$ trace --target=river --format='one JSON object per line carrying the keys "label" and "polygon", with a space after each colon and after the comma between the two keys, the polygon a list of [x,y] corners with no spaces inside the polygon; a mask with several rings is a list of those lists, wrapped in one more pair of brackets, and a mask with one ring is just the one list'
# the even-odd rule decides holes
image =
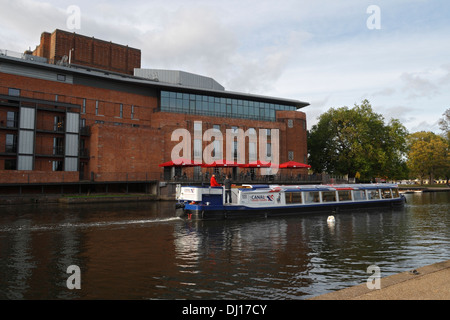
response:
{"label": "river", "polygon": [[[59,204],[0,206],[0,300],[69,299],[103,299],[126,300],[130,299],[247,300],[302,300],[336,290],[364,283],[372,274],[368,272],[368,266],[378,266],[383,277],[450,259],[450,191],[418,194],[407,194],[407,206],[401,211],[378,211],[338,213],[334,224],[329,224],[325,215],[254,220],[216,221],[187,221],[174,217],[174,202],[142,202],[138,203],[63,205]],[[80,289],[69,286],[78,283]]]}

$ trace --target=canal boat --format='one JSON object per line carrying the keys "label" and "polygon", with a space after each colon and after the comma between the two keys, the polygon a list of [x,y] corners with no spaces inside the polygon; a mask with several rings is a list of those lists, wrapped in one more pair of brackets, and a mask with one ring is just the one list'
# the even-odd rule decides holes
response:
{"label": "canal boat", "polygon": [[293,215],[327,213],[331,214],[344,211],[365,209],[402,208],[405,202],[405,197],[399,193],[398,185],[382,183],[384,184],[358,184],[336,185],[252,185],[232,186],[232,203],[225,203],[225,192],[223,187],[187,186],[178,185],[176,192],[176,212],[177,216],[195,220],[244,218],[286,216]]}

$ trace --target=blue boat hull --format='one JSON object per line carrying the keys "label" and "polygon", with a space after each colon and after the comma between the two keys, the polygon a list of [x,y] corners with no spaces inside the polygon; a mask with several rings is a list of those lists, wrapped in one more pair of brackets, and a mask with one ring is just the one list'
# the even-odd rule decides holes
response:
{"label": "blue boat hull", "polygon": [[360,210],[395,209],[399,209],[403,208],[406,199],[402,196],[399,198],[373,201],[369,201],[334,203],[325,203],[309,205],[288,206],[264,208],[253,208],[245,206],[233,205],[215,205],[193,204],[178,204],[177,211],[178,216],[194,220],[214,220],[225,219],[248,218],[262,218],[275,217],[290,216],[306,214],[335,214],[341,212]]}

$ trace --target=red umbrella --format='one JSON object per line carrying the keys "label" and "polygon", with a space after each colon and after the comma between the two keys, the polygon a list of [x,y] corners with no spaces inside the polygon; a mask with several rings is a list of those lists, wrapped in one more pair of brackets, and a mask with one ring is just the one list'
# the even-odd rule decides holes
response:
{"label": "red umbrella", "polygon": [[180,159],[173,160],[160,164],[159,163],[159,167],[188,167],[199,166],[202,164],[188,159],[178,158]]}
{"label": "red umbrella", "polygon": [[213,163],[209,164],[204,164],[201,166],[207,168],[216,167],[242,167],[243,165],[244,164],[240,164],[235,161],[220,160],[218,161],[214,161]]}
{"label": "red umbrella", "polygon": [[301,163],[293,161],[288,161],[290,162],[283,163],[279,165],[279,168],[311,168],[311,166],[306,164]]}
{"label": "red umbrella", "polygon": [[242,167],[249,168],[269,168],[273,166],[271,163],[272,162],[268,162],[257,160],[259,161],[254,161],[247,164]]}

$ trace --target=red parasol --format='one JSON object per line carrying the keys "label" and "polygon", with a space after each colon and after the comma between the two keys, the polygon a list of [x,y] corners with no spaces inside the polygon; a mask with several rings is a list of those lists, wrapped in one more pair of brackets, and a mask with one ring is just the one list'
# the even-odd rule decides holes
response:
{"label": "red parasol", "polygon": [[180,159],[173,160],[160,164],[159,163],[159,167],[188,167],[201,166],[202,164],[198,162],[193,161],[188,159],[178,158]]}
{"label": "red parasol", "polygon": [[249,168],[269,168],[273,166],[271,163],[272,162],[268,162],[257,160],[259,161],[254,161],[247,164],[242,167]]}
{"label": "red parasol", "polygon": [[301,163],[293,161],[288,161],[290,162],[283,163],[279,165],[279,168],[311,168],[311,166],[306,164]]}
{"label": "red parasol", "polygon": [[204,164],[201,166],[207,168],[216,167],[243,167],[243,164],[241,164],[235,161],[219,160],[214,162],[210,164]]}

